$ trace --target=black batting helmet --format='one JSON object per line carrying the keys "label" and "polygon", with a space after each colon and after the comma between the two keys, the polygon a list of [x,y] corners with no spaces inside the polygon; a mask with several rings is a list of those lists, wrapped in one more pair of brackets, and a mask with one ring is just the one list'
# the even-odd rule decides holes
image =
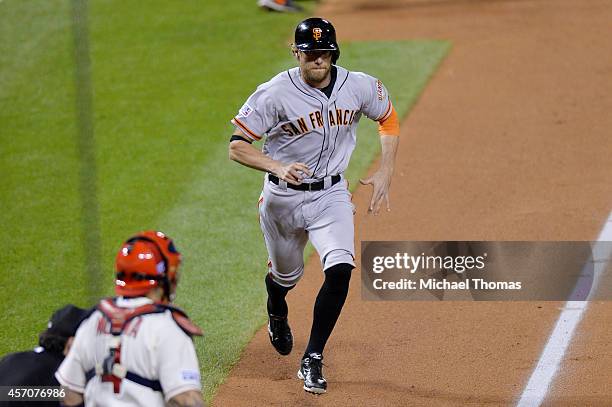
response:
{"label": "black batting helmet", "polygon": [[313,17],[304,20],[297,25],[295,32],[295,45],[296,49],[305,52],[317,50],[327,50],[332,51],[332,62],[335,63],[340,56],[340,50],[336,40],[336,34],[335,29],[331,23],[323,18]]}

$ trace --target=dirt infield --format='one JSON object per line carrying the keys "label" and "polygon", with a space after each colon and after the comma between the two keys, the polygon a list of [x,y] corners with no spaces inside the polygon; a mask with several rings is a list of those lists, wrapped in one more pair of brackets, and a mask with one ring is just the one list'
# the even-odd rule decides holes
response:
{"label": "dirt infield", "polygon": [[[341,40],[436,38],[452,40],[454,47],[409,116],[403,120],[402,139],[391,194],[392,212],[376,216],[365,216],[370,190],[361,188],[355,193],[357,245],[363,240],[594,240],[612,208],[612,80],[611,1],[455,0],[335,0],[322,4],[318,13],[334,22]],[[257,333],[212,403],[218,406],[408,406],[512,405],[519,397],[558,316],[561,303],[365,302],[360,299],[359,269],[355,271],[347,304],[326,350],[325,371],[329,384],[329,394],[315,396],[305,393],[295,375],[309,333],[314,300],[322,280],[318,259],[312,258],[299,286],[289,296],[290,320],[295,336],[295,351],[288,358],[277,355],[270,345],[264,328]],[[562,363],[561,370],[550,391],[544,405],[591,406],[612,406],[611,380],[612,303],[596,303],[589,308]]]}

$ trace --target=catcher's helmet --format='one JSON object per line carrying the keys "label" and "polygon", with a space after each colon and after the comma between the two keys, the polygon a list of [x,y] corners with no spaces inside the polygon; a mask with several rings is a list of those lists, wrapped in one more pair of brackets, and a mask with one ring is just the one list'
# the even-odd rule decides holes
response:
{"label": "catcher's helmet", "polygon": [[116,257],[116,270],[115,291],[118,296],[143,296],[155,287],[159,286],[163,288],[165,298],[171,300],[171,286],[176,284],[179,266],[181,262],[181,256],[171,239],[161,232],[157,231],[144,231],[130,238],[123,244]]}
{"label": "catcher's helmet", "polygon": [[335,63],[340,56],[340,50],[336,40],[336,34],[335,29],[330,22],[321,18],[315,17],[303,20],[296,28],[295,33],[295,49],[306,52],[317,50],[327,50],[332,51],[332,62]]}

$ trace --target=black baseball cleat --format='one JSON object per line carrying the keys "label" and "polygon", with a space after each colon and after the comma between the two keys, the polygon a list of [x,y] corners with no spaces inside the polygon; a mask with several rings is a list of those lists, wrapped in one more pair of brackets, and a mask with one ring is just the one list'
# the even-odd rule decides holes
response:
{"label": "black baseball cleat", "polygon": [[321,394],[326,392],[327,384],[326,380],[323,376],[322,371],[322,355],[318,353],[311,353],[303,359],[302,359],[300,368],[297,374],[298,378],[304,381],[303,389],[309,392],[317,394]]}
{"label": "black baseball cleat", "polygon": [[278,353],[282,355],[289,355],[293,346],[293,338],[291,330],[289,326],[287,317],[278,317],[269,314],[268,331],[271,343]]}

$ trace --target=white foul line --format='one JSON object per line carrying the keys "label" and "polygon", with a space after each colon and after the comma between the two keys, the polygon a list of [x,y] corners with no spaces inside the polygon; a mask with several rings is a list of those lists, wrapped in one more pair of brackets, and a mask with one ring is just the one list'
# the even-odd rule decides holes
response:
{"label": "white foul line", "polygon": [[588,301],[595,294],[600,275],[604,272],[611,254],[612,240],[612,214],[611,212],[603,227],[593,248],[593,258],[590,263],[584,264],[583,275],[587,268],[592,269],[593,279],[590,294],[585,301],[567,301],[546,344],[537,364],[518,402],[517,407],[536,407],[540,406],[547,394],[549,387],[552,382],[572,338],[575,330],[588,306]]}

